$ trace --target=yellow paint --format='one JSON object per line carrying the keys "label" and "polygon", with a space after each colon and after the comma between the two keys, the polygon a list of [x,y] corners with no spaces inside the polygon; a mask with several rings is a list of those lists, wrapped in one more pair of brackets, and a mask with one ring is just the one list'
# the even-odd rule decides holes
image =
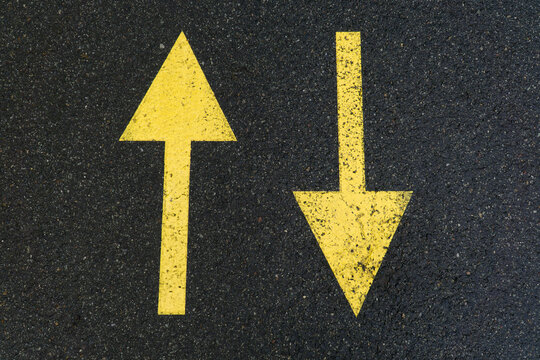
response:
{"label": "yellow paint", "polygon": [[359,312],[412,194],[410,191],[366,191],[363,133],[361,59],[360,32],[337,32],[336,40],[339,154],[340,174],[340,191],[322,192],[293,192],[327,260],[355,315]]}
{"label": "yellow paint", "polygon": [[338,111],[339,168],[340,174],[340,190],[347,193],[352,192],[365,191],[365,178],[363,132],[362,89],[360,32],[337,32],[336,37],[337,88]]}
{"label": "yellow paint", "polygon": [[120,139],[122,141],[165,141],[165,158],[161,247],[158,313],[165,315],[185,315],[187,260],[190,158],[191,148],[191,141],[237,141],[183,32],[177,40]]}

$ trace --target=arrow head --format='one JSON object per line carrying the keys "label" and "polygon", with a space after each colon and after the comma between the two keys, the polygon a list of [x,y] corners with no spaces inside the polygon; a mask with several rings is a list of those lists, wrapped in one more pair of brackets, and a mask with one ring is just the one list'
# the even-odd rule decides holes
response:
{"label": "arrow head", "polygon": [[195,56],[184,34],[181,33],[131,120],[120,139],[127,141],[169,141],[181,143],[192,141],[237,141]]}
{"label": "arrow head", "polygon": [[413,192],[403,191],[381,191],[375,192],[369,191],[358,193],[328,192],[294,192],[295,196],[310,226],[354,313],[358,315],[367,294]]}

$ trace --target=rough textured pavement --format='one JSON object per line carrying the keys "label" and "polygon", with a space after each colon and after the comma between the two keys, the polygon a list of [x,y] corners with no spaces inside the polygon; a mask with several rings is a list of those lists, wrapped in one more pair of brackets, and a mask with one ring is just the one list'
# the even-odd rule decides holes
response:
{"label": "rough textured pavement", "polygon": [[[262,358],[425,359],[536,359],[540,357],[540,297],[538,155],[539,93],[539,7],[536,1],[398,2],[348,1],[245,2],[211,1],[134,1],[130,2],[6,1],[1,5],[0,194],[0,359],[258,359]],[[294,198],[292,190],[338,190],[335,49],[335,31],[361,31],[367,188],[371,190],[413,190],[414,194],[358,317],[355,317]],[[187,316],[157,316],[157,308],[163,177],[163,145],[159,143],[122,143],[119,138],[180,32],[184,31],[239,142],[198,143],[193,146],[190,197]]]}

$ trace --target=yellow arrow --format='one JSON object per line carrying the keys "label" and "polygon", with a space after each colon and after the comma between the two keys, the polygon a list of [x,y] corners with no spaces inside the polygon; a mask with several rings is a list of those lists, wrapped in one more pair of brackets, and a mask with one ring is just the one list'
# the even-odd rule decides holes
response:
{"label": "yellow arrow", "polygon": [[393,236],[412,194],[410,191],[367,191],[365,181],[365,168],[363,136],[361,55],[360,32],[337,32],[336,37],[339,159],[340,183],[340,191],[320,192],[294,192],[296,199],[308,222],[355,315],[359,313],[365,298],[374,279]]}
{"label": "yellow arrow", "polygon": [[188,227],[189,185],[191,141],[237,141],[185,36],[181,33],[120,139],[122,141],[165,141],[163,206],[160,267],[158,314],[185,315]]}

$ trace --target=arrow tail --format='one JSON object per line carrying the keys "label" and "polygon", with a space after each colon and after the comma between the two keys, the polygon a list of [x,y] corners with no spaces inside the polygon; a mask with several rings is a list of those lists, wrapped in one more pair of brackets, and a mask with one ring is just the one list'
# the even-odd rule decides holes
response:
{"label": "arrow tail", "polygon": [[338,112],[339,163],[340,177],[340,190],[349,193],[365,192],[365,170],[362,97],[361,52],[361,41],[359,32],[336,32],[336,39],[337,88]]}
{"label": "arrow tail", "polygon": [[191,146],[189,142],[180,145],[173,143],[165,142],[165,158],[164,181],[162,226],[158,310],[158,314],[165,315],[185,315],[186,293],[187,256],[188,232],[189,194],[190,159]]}

